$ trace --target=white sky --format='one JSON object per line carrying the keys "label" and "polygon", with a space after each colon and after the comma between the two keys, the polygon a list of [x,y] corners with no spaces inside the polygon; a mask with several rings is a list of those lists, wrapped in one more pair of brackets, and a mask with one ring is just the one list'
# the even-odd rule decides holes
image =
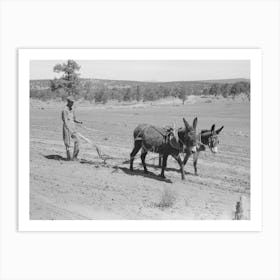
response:
{"label": "white sky", "polygon": [[[243,78],[250,78],[250,60],[223,60],[219,61],[209,60],[208,61],[202,60],[178,60],[152,61],[138,60],[119,61],[115,60],[101,61],[102,60],[96,61],[77,60],[77,63],[81,66],[80,73],[82,78],[108,79],[117,80],[153,81],[184,81],[203,80],[220,79]],[[30,61],[30,79],[50,79],[61,76],[53,71],[54,64],[66,62],[65,61],[47,60]]]}

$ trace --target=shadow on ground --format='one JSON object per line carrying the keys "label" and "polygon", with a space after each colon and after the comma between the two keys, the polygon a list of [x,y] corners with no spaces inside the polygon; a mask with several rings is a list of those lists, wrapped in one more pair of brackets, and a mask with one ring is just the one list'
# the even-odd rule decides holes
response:
{"label": "shadow on ground", "polygon": [[102,161],[100,160],[98,161],[97,159],[96,161],[84,159],[73,160],[69,160],[66,158],[60,155],[56,154],[53,154],[49,155],[41,155],[48,159],[56,160],[61,161],[77,162],[82,164],[93,165],[98,168],[99,167],[109,167],[109,166],[103,159]]}
{"label": "shadow on ground", "polygon": [[58,160],[61,161],[59,160],[66,161],[67,161],[67,158],[63,157],[62,156],[57,154],[52,154],[54,155],[43,155],[44,157],[48,159]]}
{"label": "shadow on ground", "polygon": [[[180,169],[178,168],[173,168],[167,167],[166,166],[165,171],[171,171],[181,173]],[[157,165],[151,164],[147,164],[146,162],[146,166],[149,167],[157,169],[161,169],[162,168]],[[194,175],[193,173],[185,171],[185,174],[188,175]]]}
{"label": "shadow on ground", "polygon": [[99,167],[110,167],[106,162],[102,161],[103,162],[99,161],[95,161],[83,159],[82,158],[79,162],[82,164],[93,165],[98,168]]}
{"label": "shadow on ground", "polygon": [[[126,174],[128,175],[135,176],[140,176],[149,178],[168,183],[172,183],[173,182],[169,179],[164,178],[149,171],[146,174],[144,171],[136,169],[137,170],[132,171],[131,172],[129,168],[117,166],[118,165],[112,166],[110,165],[104,161],[97,161],[82,159],[81,158],[78,162],[82,164],[91,165],[92,165],[97,168],[102,167],[112,167],[113,169],[112,173],[116,172],[120,170]],[[68,161],[67,158],[60,156],[62,155],[55,154],[51,154],[53,155],[43,155],[45,158],[54,160],[63,161]],[[172,171],[180,173],[180,170],[175,168],[170,168],[166,167],[165,171]],[[148,168],[149,167],[157,169],[161,169],[162,168],[157,165],[151,164],[146,164]],[[195,175],[193,174],[185,171],[186,176],[187,175]]]}
{"label": "shadow on ground", "polygon": [[135,176],[140,176],[150,178],[155,180],[162,181],[167,183],[171,183],[173,182],[169,179],[163,178],[162,177],[151,172],[145,173],[144,171],[140,170],[136,170],[132,171],[128,168],[125,167],[113,166],[114,171],[112,172],[118,172],[116,171],[120,170],[126,174],[128,175]]}

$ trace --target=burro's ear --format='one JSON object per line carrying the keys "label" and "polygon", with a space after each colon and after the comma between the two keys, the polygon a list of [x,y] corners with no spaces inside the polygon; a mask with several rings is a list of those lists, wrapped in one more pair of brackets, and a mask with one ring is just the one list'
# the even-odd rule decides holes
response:
{"label": "burro's ear", "polygon": [[211,133],[213,134],[215,130],[215,124],[213,124],[211,128]]}
{"label": "burro's ear", "polygon": [[198,120],[196,116],[193,121],[193,128],[196,129]]}
{"label": "burro's ear", "polygon": [[219,134],[224,127],[223,125],[222,127],[217,130],[216,131],[217,134]]}
{"label": "burro's ear", "polygon": [[183,118],[183,122],[184,122],[186,128],[189,129],[190,129],[190,127],[188,123],[185,118]]}

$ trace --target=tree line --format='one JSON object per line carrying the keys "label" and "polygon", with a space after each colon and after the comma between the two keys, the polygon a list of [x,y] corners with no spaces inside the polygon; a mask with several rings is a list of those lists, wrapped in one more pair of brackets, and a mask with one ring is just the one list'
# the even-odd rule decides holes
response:
{"label": "tree line", "polygon": [[226,83],[186,82],[152,83],[144,82],[116,83],[109,83],[104,80],[99,80],[81,79],[79,74],[80,66],[73,60],[68,60],[66,63],[54,65],[53,71],[62,75],[60,77],[34,85],[34,82],[30,81],[30,97],[43,100],[56,99],[64,100],[68,95],[72,95],[76,99],[83,99],[92,102],[105,104],[110,100],[115,100],[120,102],[139,101],[154,101],[160,99],[169,97],[178,98],[184,103],[188,95],[207,95],[229,97],[233,98],[242,93],[246,95],[250,101],[250,81],[240,81],[232,83]]}

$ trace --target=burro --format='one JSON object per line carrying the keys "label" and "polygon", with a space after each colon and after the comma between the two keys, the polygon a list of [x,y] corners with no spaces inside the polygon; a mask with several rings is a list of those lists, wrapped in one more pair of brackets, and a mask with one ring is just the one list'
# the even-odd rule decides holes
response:
{"label": "burro", "polygon": [[168,157],[170,155],[177,161],[180,167],[182,180],[185,180],[184,166],[183,162],[180,157],[180,152],[187,151],[191,153],[197,153],[197,139],[196,130],[198,119],[194,118],[192,126],[183,118],[184,126],[185,127],[181,127],[176,130],[172,129],[173,128],[168,129],[165,127],[160,127],[147,124],[141,124],[136,127],[133,133],[134,141],[134,146],[133,150],[130,155],[130,170],[133,171],[133,162],[136,155],[142,147],[141,155],[141,159],[145,173],[149,173],[148,172],[145,161],[146,156],[148,152],[153,152],[162,155],[163,160],[161,172],[160,177],[165,178],[164,172],[165,170]]}

